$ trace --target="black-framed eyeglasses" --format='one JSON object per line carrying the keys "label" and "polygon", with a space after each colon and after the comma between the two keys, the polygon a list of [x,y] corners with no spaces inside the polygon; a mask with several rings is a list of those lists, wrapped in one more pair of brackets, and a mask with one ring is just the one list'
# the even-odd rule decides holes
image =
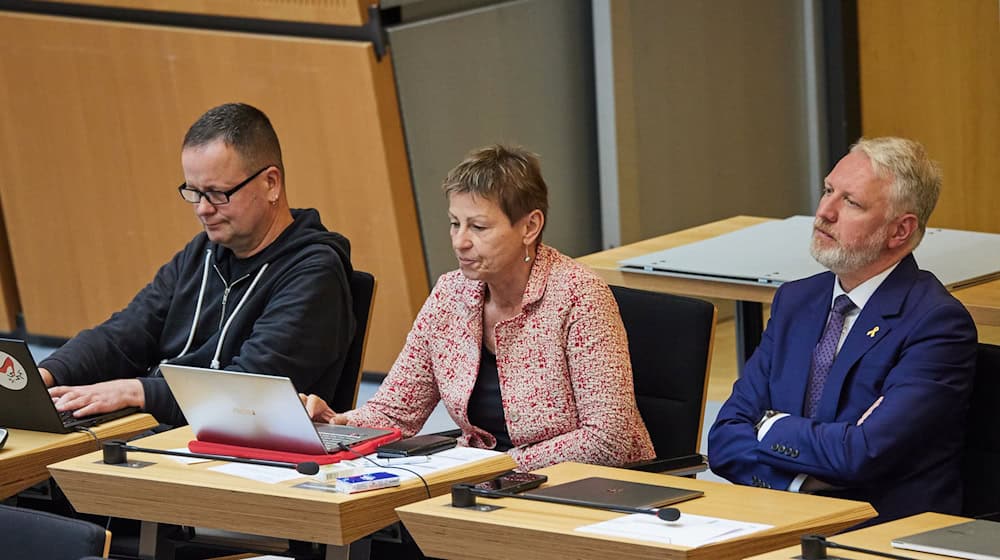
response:
{"label": "black-framed eyeglasses", "polygon": [[178,188],[179,193],[185,201],[194,204],[198,204],[203,196],[212,206],[228,204],[233,195],[248,184],[265,170],[273,166],[269,164],[254,173],[248,178],[226,191],[220,191],[212,190],[202,191],[188,187],[186,183],[182,183]]}

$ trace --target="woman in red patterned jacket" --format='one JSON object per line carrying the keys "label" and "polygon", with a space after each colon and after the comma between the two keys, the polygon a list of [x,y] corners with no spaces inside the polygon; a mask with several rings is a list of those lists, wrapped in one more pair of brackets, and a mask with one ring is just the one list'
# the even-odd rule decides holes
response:
{"label": "woman in red patterned jacket", "polygon": [[653,446],[636,406],[626,336],[615,300],[606,284],[588,269],[540,242],[548,208],[546,188],[536,156],[519,148],[492,146],[474,151],[446,177],[443,188],[449,202],[450,233],[460,269],[442,276],[423,306],[396,361],[377,393],[359,408],[338,415],[315,395],[304,400],[314,420],[343,424],[399,428],[406,437],[417,433],[440,400],[462,431],[461,444],[507,451],[524,471],[568,461],[613,465],[654,458]]}

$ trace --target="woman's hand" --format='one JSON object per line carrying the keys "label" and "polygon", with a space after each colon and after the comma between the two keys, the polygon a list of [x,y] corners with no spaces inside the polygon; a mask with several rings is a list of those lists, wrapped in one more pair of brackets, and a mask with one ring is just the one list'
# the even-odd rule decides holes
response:
{"label": "woman's hand", "polygon": [[314,394],[306,395],[299,392],[299,397],[311,419],[315,422],[323,422],[342,425],[347,424],[347,418],[342,414],[337,413],[330,408],[326,401]]}

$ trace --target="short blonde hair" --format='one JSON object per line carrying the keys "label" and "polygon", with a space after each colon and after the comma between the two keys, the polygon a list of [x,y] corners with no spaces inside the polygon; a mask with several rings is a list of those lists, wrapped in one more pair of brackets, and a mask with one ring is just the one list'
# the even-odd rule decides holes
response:
{"label": "short blonde hair", "polygon": [[538,156],[518,146],[508,146],[497,144],[473,150],[464,160],[449,172],[441,187],[447,198],[453,194],[466,193],[485,198],[497,204],[512,224],[536,209],[546,216],[548,208],[547,186],[541,174]]}
{"label": "short blonde hair", "polygon": [[936,205],[941,189],[942,177],[939,165],[928,157],[925,149],[919,142],[897,137],[880,137],[878,138],[861,138],[851,147],[850,152],[859,151],[867,155],[876,175],[883,179],[891,179],[890,194],[890,212],[897,216],[904,213],[914,213],[918,220],[918,231],[914,241],[914,247],[919,243],[925,232],[928,220]]}

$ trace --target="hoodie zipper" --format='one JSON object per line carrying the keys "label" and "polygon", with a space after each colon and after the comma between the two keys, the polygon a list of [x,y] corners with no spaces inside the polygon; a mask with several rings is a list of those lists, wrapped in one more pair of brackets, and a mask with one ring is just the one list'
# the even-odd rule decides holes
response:
{"label": "hoodie zipper", "polygon": [[225,286],[225,289],[222,298],[222,306],[218,329],[222,330],[225,320],[226,306],[231,289],[237,285],[240,282],[250,277],[249,273],[227,284],[226,280],[217,266],[213,263],[213,267]]}

